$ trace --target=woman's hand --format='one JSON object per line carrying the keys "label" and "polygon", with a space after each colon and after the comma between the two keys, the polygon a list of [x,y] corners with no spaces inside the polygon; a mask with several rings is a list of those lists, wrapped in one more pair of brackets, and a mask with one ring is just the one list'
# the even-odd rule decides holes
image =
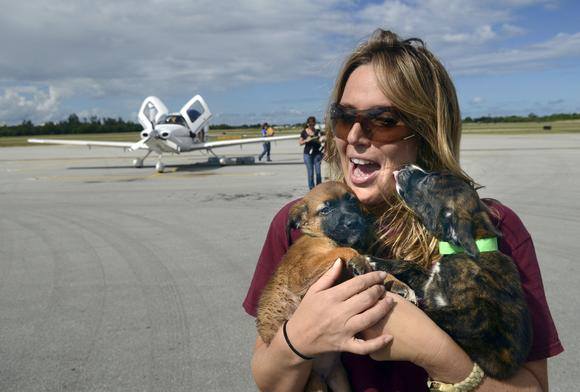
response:
{"label": "woman's hand", "polygon": [[463,380],[471,371],[473,363],[464,351],[453,341],[449,335],[438,326],[418,307],[396,294],[387,292],[386,297],[392,299],[395,303],[391,312],[379,322],[360,334],[366,339],[371,339],[388,333],[394,337],[391,344],[370,354],[371,358],[378,360],[410,361],[424,368],[432,378],[440,380]]}
{"label": "woman's hand", "polygon": [[389,297],[385,297],[385,290],[383,284],[386,274],[381,271],[373,272],[352,278],[338,285],[332,286],[341,274],[342,263],[339,259],[321,278],[311,286],[293,315],[288,322],[287,327],[288,337],[294,347],[304,355],[314,357],[322,353],[344,351],[364,355],[384,348],[393,339],[390,335],[377,330],[373,336],[366,340],[359,339],[354,336],[360,332],[374,325],[386,316],[391,309],[394,301]]}

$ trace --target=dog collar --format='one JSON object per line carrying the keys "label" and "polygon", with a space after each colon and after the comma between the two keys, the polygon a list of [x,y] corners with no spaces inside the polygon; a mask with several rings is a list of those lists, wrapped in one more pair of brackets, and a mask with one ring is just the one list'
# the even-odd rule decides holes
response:
{"label": "dog collar", "polygon": [[[481,252],[489,252],[498,251],[497,237],[492,237],[490,238],[485,238],[476,240],[476,245],[480,253]],[[441,255],[445,255],[461,253],[465,252],[464,248],[454,245],[449,242],[439,241],[439,252]]]}

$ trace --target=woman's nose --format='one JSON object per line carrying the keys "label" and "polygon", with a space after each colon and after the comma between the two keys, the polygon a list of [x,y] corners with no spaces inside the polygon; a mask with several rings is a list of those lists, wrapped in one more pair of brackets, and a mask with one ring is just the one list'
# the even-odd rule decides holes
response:
{"label": "woman's nose", "polygon": [[359,122],[355,122],[351,128],[347,137],[347,142],[352,145],[364,145],[366,146],[371,144],[371,140],[369,139],[367,135],[364,131],[361,124]]}

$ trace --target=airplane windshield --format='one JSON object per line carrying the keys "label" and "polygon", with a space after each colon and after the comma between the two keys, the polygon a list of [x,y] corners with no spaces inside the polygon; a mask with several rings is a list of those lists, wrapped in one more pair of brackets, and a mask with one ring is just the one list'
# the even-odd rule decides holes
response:
{"label": "airplane windshield", "polygon": [[169,124],[187,125],[186,124],[184,118],[180,115],[168,115],[163,119],[162,123]]}

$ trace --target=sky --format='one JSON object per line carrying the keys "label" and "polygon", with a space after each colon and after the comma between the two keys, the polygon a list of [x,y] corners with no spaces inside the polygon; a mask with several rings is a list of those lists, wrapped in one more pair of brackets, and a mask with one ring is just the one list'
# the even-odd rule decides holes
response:
{"label": "sky", "polygon": [[0,124],[16,124],[28,119],[36,124],[66,119],[72,112],[84,117],[112,117],[135,121],[141,101],[149,95],[158,96],[172,110],[178,111],[192,95],[200,94],[205,98],[213,114],[212,124],[253,124],[266,121],[276,124],[303,122],[310,114],[321,118],[338,70],[346,56],[378,27],[396,32],[403,38],[420,37],[448,69],[457,89],[463,117],[565,113],[580,112],[580,2],[549,0],[496,0],[356,1],[313,0],[279,1],[251,0],[25,0],[0,0],[0,106]]}

